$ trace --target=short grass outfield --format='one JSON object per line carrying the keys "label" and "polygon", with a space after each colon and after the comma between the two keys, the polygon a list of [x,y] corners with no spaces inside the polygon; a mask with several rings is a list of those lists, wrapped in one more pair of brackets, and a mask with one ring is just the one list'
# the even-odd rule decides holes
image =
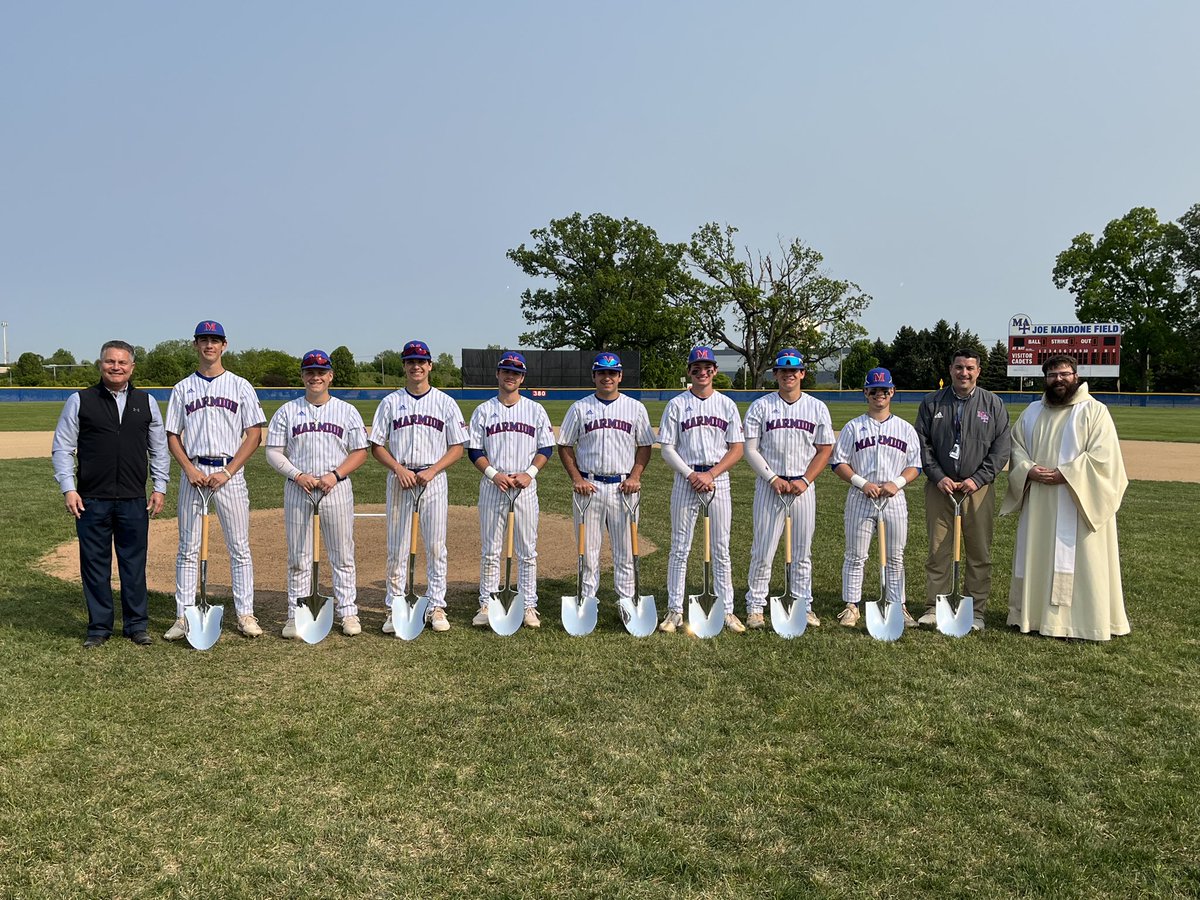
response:
{"label": "short grass outfield", "polygon": [[[1200,442],[1200,408],[1183,407],[1165,408],[1109,406],[1122,440]],[[16,403],[0,402],[0,431],[50,431],[54,428],[63,404],[33,401]],[[843,402],[829,403],[834,427],[839,428],[864,411],[864,404],[849,398]],[[544,404],[554,424],[561,424],[570,405],[570,401],[551,401]],[[894,407],[895,413],[911,422],[916,420],[917,403],[898,403]],[[378,401],[358,400],[353,402],[369,425]],[[652,401],[646,403],[653,426],[659,424],[666,401]],[[1025,404],[1008,404],[1010,414],[1014,420],[1024,408]],[[478,403],[471,401],[460,404],[464,414],[467,418]],[[277,401],[263,404],[268,418],[282,403]],[[738,405],[744,415],[748,402]],[[167,405],[163,402],[159,405],[164,414]]]}
{"label": "short grass outfield", "polygon": [[[9,897],[870,897],[1194,897],[1200,894],[1200,753],[1200,610],[1188,510],[1200,509],[1200,485],[1134,482],[1118,515],[1131,635],[1102,646],[1023,636],[1003,627],[1015,523],[1000,519],[995,542],[995,576],[986,632],[957,641],[923,629],[889,645],[838,626],[844,487],[821,478],[814,555],[815,605],[825,624],[790,642],[767,631],[700,641],[679,634],[633,639],[620,626],[606,575],[599,628],[588,638],[570,638],[558,623],[558,597],[575,593],[574,578],[539,584],[546,626],[505,638],[469,627],[475,591],[465,584],[450,595],[451,631],[404,643],[380,634],[378,611],[353,640],[336,632],[318,646],[226,633],[209,653],[158,640],[175,613],[170,595],[151,595],[154,646],[142,649],[118,638],[93,653],[80,649],[86,622],[79,588],[37,572],[36,559],[74,534],[44,459],[0,462],[0,896]],[[670,473],[657,458],[644,479],[643,530],[662,549],[643,560],[643,586],[664,607]],[[752,476],[744,465],[735,471],[734,575],[740,613],[749,553]],[[255,507],[280,506],[282,484],[259,453],[247,468]],[[926,538],[916,523],[907,548],[909,596],[921,597]],[[383,500],[383,468],[370,461],[353,480],[359,503]],[[569,485],[559,472],[540,483],[543,508],[569,515]],[[462,464],[450,473],[451,502],[473,505],[478,477]],[[913,523],[924,522],[921,490],[908,491]],[[688,584],[700,581],[697,553]],[[866,596],[878,590],[869,568]]]}

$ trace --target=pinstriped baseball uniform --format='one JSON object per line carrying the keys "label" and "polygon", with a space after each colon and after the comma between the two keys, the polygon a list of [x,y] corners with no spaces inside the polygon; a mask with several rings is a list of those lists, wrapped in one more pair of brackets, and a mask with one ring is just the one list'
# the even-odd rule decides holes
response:
{"label": "pinstriped baseball uniform", "polygon": [[[451,446],[468,442],[468,432],[459,407],[449,395],[432,386],[425,394],[416,397],[404,387],[387,395],[376,410],[370,436],[370,443],[385,446],[396,460],[411,470],[418,470],[436,463]],[[447,562],[446,541],[448,495],[446,474],[443,470],[429,483],[420,501],[419,528],[425,549],[428,585],[426,594],[434,607],[445,607]],[[414,492],[400,488],[394,473],[389,472],[386,489],[388,550],[386,603],[390,609],[392,597],[403,597],[408,587],[408,556]]]}
{"label": "pinstriped baseball uniform", "polygon": [[[498,397],[490,398],[475,409],[469,425],[469,449],[483,451],[489,463],[503,474],[524,473],[531,465],[540,448],[553,447],[555,442],[550,420],[543,406],[522,395],[513,406],[505,406]],[[481,478],[478,501],[481,533],[480,604],[485,607],[491,596],[499,591],[502,554],[511,492],[501,491],[489,478]],[[525,599],[526,608],[537,607],[536,562],[537,525],[540,512],[536,478],[518,496],[515,506],[514,551],[518,560],[518,589]]]}
{"label": "pinstriped baseball uniform", "polygon": [[[864,413],[842,428],[831,458],[831,467],[846,464],[857,474],[876,484],[883,484],[897,477],[908,467],[921,467],[919,440],[914,427],[894,414],[880,423]],[[875,532],[876,509],[870,498],[857,488],[850,486],[844,513],[845,539],[846,544],[842,576],[844,602],[858,604],[861,599],[865,564]],[[902,490],[887,501],[883,513],[887,541],[887,599],[905,603],[904,553],[907,539],[908,513],[905,495]]]}
{"label": "pinstriped baseball uniform", "polygon": [[[272,417],[268,427],[266,446],[282,448],[288,460],[302,472],[318,476],[329,473],[343,463],[350,452],[367,448],[367,434],[361,415],[355,407],[337,397],[329,397],[323,405],[315,406],[302,396],[283,405]],[[334,597],[340,617],[357,615],[353,527],[354,498],[351,482],[349,478],[337,483],[320,503],[321,537],[331,565]],[[290,618],[298,597],[308,597],[312,591],[312,505],[305,491],[289,479],[284,486],[285,529],[288,545],[288,593]]]}
{"label": "pinstriped baseball uniform", "polygon": [[[558,442],[560,446],[574,447],[578,470],[597,487],[584,516],[585,532],[585,553],[583,583],[584,596],[595,596],[599,583],[599,556],[604,529],[607,528],[614,564],[614,586],[619,597],[628,597],[633,595],[633,572],[628,515],[623,505],[619,489],[620,481],[606,481],[611,477],[625,478],[634,467],[637,448],[654,445],[654,437],[646,407],[639,400],[622,393],[610,401],[605,401],[592,394],[572,404],[560,429]],[[596,475],[607,480],[598,482]]]}
{"label": "pinstriped baseball uniform", "polygon": [[[828,405],[804,392],[791,404],[777,392],[756,399],[748,409],[745,421],[745,437],[758,440],[758,449],[772,472],[792,480],[805,473],[817,451],[817,446],[834,444],[834,436]],[[784,529],[786,513],[775,492],[764,478],[756,477],[753,510],[753,540],[746,598],[748,612],[761,611],[766,603],[773,561]],[[811,610],[812,598],[811,573],[811,548],[815,524],[816,488],[814,484],[792,501],[792,574],[787,593]]]}
{"label": "pinstriped baseball uniform", "polygon": [[[197,467],[207,474],[219,471],[223,464],[200,463],[199,458],[212,460],[232,458],[241,444],[246,429],[265,424],[266,417],[253,388],[246,380],[228,370],[210,379],[194,372],[175,385],[170,396],[165,426],[168,433],[179,436],[185,451]],[[253,614],[254,579],[249,539],[249,499],[243,468],[214,493],[212,502],[219,519],[231,562],[232,591],[238,616]],[[184,608],[194,605],[197,586],[198,560],[201,534],[200,521],[201,502],[198,490],[182,477],[178,502],[179,543],[176,566],[176,598],[177,616],[182,616]]]}
{"label": "pinstriped baseball uniform", "polygon": [[[659,430],[659,443],[664,446],[673,445],[684,462],[691,466],[712,466],[719,462],[732,444],[745,442],[741,421],[736,403],[716,390],[707,398],[701,399],[689,390],[671,399],[666,405]],[[700,495],[693,490],[685,477],[676,471],[671,496],[672,538],[668,567],[668,602],[670,611],[682,612],[688,561],[697,519],[703,513]],[[715,495],[709,509],[712,546],[712,569],[715,593],[728,614],[733,612],[733,594],[729,545],[732,511],[729,477],[727,471],[714,480]]]}

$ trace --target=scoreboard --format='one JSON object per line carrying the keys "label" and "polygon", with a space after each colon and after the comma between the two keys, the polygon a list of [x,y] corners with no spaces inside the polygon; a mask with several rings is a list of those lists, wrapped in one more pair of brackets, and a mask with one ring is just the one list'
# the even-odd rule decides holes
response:
{"label": "scoreboard", "polygon": [[1122,326],[1116,323],[1037,324],[1026,314],[1017,314],[1010,318],[1007,375],[1011,377],[1040,377],[1044,360],[1055,355],[1070,355],[1078,361],[1078,373],[1084,377],[1120,377],[1120,349]]}

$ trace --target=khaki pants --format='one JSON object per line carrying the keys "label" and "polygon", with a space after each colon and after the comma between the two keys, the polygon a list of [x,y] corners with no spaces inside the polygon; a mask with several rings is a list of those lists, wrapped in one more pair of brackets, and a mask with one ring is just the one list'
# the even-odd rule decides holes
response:
{"label": "khaki pants", "polygon": [[[974,616],[982,616],[990,593],[991,583],[991,564],[990,551],[994,528],[995,496],[990,483],[967,497],[962,506],[962,535],[963,579],[961,588],[963,595],[974,597]],[[925,498],[929,553],[926,565],[927,587],[927,611],[935,609],[937,593],[952,594],[954,521],[954,504],[951,498],[937,489],[933,481],[925,480]]]}

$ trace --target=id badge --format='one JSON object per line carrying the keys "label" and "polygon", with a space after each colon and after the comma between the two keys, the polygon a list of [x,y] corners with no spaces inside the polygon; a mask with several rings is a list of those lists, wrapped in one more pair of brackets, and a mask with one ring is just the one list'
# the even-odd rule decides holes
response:
{"label": "id badge", "polygon": [[949,454],[949,458],[957,461],[959,459],[960,451],[960,445],[956,442],[953,447]]}

